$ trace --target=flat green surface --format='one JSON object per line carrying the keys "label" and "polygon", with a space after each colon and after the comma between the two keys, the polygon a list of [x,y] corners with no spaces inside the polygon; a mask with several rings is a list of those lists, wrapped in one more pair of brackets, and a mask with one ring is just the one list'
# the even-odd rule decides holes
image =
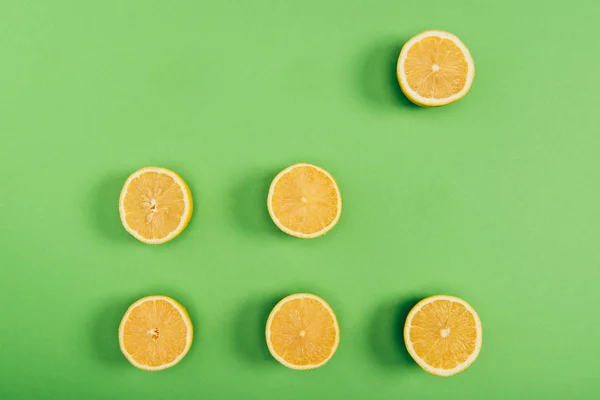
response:
{"label": "flat green surface", "polygon": [[[122,1],[48,1],[3,0],[0,4],[0,398],[13,399],[419,399],[593,399],[600,390],[600,326],[598,308],[600,301],[600,139],[598,124],[599,67],[598,1],[345,1]],[[440,293],[454,294],[468,300],[481,315],[484,330],[483,349],[477,362],[461,375],[445,379],[428,375],[407,358],[399,331],[407,307],[418,298]],[[469,96],[446,108],[420,109],[400,95],[394,76],[395,62],[401,46],[410,36],[432,27],[457,33],[472,51],[478,73]],[[308,372],[289,371],[270,358],[264,345],[263,326],[269,309],[281,296],[302,290],[323,296],[338,314],[342,340],[337,354],[324,368]],[[118,194],[128,174],[145,165],[166,166],[180,173],[189,184],[197,203],[189,228],[175,241],[159,246],[144,245],[128,235],[120,225],[117,208]],[[168,294],[186,305],[196,326],[196,341],[181,364],[158,374],[133,369],[120,353],[116,336],[119,320],[130,303],[147,294]],[[324,237],[306,242],[280,233],[269,220],[265,205],[268,183],[280,169],[299,161],[313,162],[329,170],[340,183],[345,210],[337,227]]]}

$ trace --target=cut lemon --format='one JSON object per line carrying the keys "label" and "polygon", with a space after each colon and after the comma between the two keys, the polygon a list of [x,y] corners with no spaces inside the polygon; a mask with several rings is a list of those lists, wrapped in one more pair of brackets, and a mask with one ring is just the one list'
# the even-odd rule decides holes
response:
{"label": "cut lemon", "polygon": [[149,296],[139,300],[129,307],[122,320],[119,329],[119,339],[121,351],[132,365],[143,370],[154,371],[162,370],[176,365],[188,352],[192,343],[193,329],[191,321],[188,314],[183,306],[171,298],[164,296]]}
{"label": "cut lemon", "polygon": [[412,358],[424,369],[432,374],[440,376],[449,376],[454,375],[464,370],[472,364],[478,356],[482,345],[482,329],[480,320],[474,309],[462,299],[451,296],[440,295],[427,298],[419,302],[410,312],[406,320],[404,331],[404,338],[407,349]]}
{"label": "cut lemon", "polygon": [[119,207],[122,224],[128,232],[142,242],[152,244],[158,244],[166,242],[174,238],[184,230],[192,216],[192,198],[190,190],[181,177],[174,172],[164,168],[152,167],[146,167],[135,172],[127,179],[121,193]]}
{"label": "cut lemon", "polygon": [[335,226],[340,218],[342,207],[340,191],[333,177],[326,171],[314,165],[301,163],[293,165],[280,172],[271,183],[267,201],[268,209],[271,217],[275,224],[284,232],[295,237],[306,238],[314,238],[325,234]]}
{"label": "cut lemon", "polygon": [[397,66],[397,75],[400,86],[404,94],[414,103],[424,106],[441,106],[449,104],[458,100],[465,96],[470,89],[474,78],[474,63],[469,51],[459,38],[448,32],[436,30],[431,30],[422,33],[410,39],[403,47],[400,53]]}
{"label": "cut lemon", "polygon": [[310,294],[294,294],[283,299],[273,309],[268,319],[266,327],[266,340],[270,352],[275,359],[288,368],[303,370],[318,368],[330,360],[336,351],[340,340],[340,332],[336,317],[330,306],[318,296]]}

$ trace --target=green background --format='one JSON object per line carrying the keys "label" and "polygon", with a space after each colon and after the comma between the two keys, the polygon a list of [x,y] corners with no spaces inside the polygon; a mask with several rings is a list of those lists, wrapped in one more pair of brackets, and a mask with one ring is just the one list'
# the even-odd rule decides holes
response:
{"label": "green background", "polygon": [[[1,1],[0,6],[0,274],[0,398],[221,399],[441,399],[590,399],[600,391],[599,371],[600,235],[600,137],[597,126],[600,68],[597,1],[327,1],[122,1]],[[412,363],[403,348],[400,327],[408,309],[418,298],[439,293],[458,295],[474,306],[483,321],[484,337],[480,358],[465,372],[449,379],[431,376]],[[444,108],[424,109],[411,105],[399,92],[393,71],[400,48],[412,35],[433,27],[457,33],[470,49],[476,63],[476,79],[467,98]],[[342,342],[335,357],[322,369],[307,372],[289,371],[271,359],[264,344],[264,322],[271,307],[283,296],[303,290],[323,296],[338,313]],[[117,207],[119,191],[129,173],[148,164],[167,167],[179,172],[192,188],[196,207],[189,228],[173,242],[158,246],[144,245],[128,235],[120,225]],[[116,336],[119,321],[129,304],[148,294],[168,294],[186,305],[195,324],[196,339],[188,356],[175,368],[154,374],[135,370],[120,353]],[[309,241],[292,238],[276,230],[264,206],[269,182],[280,169],[302,160],[329,169],[340,185],[345,208],[338,226],[325,237]]]}

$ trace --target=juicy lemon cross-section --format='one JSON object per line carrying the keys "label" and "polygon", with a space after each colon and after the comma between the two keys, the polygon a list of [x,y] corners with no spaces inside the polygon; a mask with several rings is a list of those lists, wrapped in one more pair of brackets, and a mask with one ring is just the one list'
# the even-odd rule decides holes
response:
{"label": "juicy lemon cross-section", "polygon": [[467,94],[473,82],[475,71],[473,59],[468,49],[459,38],[448,32],[436,30],[431,30],[422,33],[410,39],[403,47],[400,53],[397,66],[397,78],[403,93],[414,103],[423,106],[443,106],[459,100]]}
{"label": "juicy lemon cross-section", "polygon": [[288,234],[296,237],[308,239],[321,236],[330,231],[337,223],[340,217],[342,208],[341,194],[337,184],[333,177],[325,170],[315,165],[300,163],[291,166],[280,172],[273,180],[268,195],[267,203],[270,216],[279,229]]}
{"label": "juicy lemon cross-section", "polygon": [[441,295],[426,298],[415,305],[408,315],[404,326],[404,338],[407,349],[412,358],[424,369],[432,374],[440,376],[449,376],[454,375],[466,369],[473,363],[480,353],[482,342],[482,331],[481,322],[477,313],[468,303],[457,297]]}
{"label": "juicy lemon cross-section", "polygon": [[288,296],[281,300],[271,312],[266,325],[266,342],[272,356],[283,365],[291,369],[304,370],[317,368],[328,362],[336,352],[340,338],[340,332],[336,316],[330,306],[321,298],[312,294],[301,293]]}
{"label": "juicy lemon cross-section", "polygon": [[119,207],[122,224],[128,232],[142,242],[150,244],[159,244],[164,243],[178,236],[188,224],[192,214],[192,196],[189,188],[179,175],[169,169],[154,167],[146,167],[135,172],[127,179],[121,193]]}
{"label": "juicy lemon cross-section", "polygon": [[165,296],[148,296],[137,301],[129,307],[122,320],[118,332],[121,351],[130,363],[140,369],[150,371],[162,370],[176,365],[187,353],[191,347],[193,336],[193,327],[188,314],[184,307],[172,298]]}

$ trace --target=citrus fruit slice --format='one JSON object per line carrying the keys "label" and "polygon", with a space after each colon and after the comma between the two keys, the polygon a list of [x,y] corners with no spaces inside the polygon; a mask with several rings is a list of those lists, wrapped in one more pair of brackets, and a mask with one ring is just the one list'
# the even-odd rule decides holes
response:
{"label": "citrus fruit slice", "polygon": [[191,321],[184,307],[173,299],[165,296],[148,296],[137,301],[129,307],[122,320],[119,329],[119,339],[121,351],[132,365],[143,370],[154,371],[162,370],[176,365],[188,352],[192,343],[193,329]]}
{"label": "citrus fruit slice", "polygon": [[438,295],[426,298],[418,303],[410,312],[407,317],[404,329],[404,338],[407,349],[412,358],[424,369],[432,374],[440,376],[451,376],[463,371],[473,363],[479,354],[482,343],[482,329],[480,320],[474,309],[462,299],[452,296]]}
{"label": "citrus fruit slice", "polygon": [[268,209],[271,217],[275,224],[284,232],[290,235],[301,238],[314,238],[325,234],[335,226],[340,218],[342,207],[340,191],[333,177],[326,171],[319,167],[310,164],[300,163],[291,166],[280,172],[271,183],[267,201]]}
{"label": "citrus fruit slice", "polygon": [[340,340],[340,332],[336,317],[330,306],[321,298],[312,294],[293,294],[281,300],[271,312],[266,325],[266,341],[270,352],[275,359],[285,366],[292,369],[303,370],[318,368],[330,360],[336,351]]}
{"label": "citrus fruit slice", "polygon": [[126,230],[140,241],[150,244],[161,244],[174,238],[184,230],[190,220],[192,212],[192,198],[190,190],[181,177],[174,172],[164,168],[152,167],[147,167],[134,172],[126,181],[120,196],[119,210],[122,223]]}
{"label": "citrus fruit slice", "polygon": [[469,51],[459,38],[448,32],[436,30],[431,30],[422,33],[410,39],[403,47],[400,53],[397,66],[397,75],[400,86],[404,94],[414,103],[424,106],[441,106],[449,104],[458,100],[465,96],[470,89],[474,78],[474,63]]}

